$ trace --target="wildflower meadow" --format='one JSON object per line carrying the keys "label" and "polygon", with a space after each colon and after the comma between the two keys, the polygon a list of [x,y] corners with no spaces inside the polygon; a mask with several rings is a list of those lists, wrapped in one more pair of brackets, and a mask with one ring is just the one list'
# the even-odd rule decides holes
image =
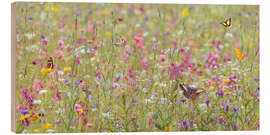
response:
{"label": "wildflower meadow", "polygon": [[[172,4],[155,4],[87,3],[64,3],[16,2],[16,9],[16,132],[21,133],[112,132],[152,132],[213,131],[260,130],[259,113],[260,96],[259,77],[259,62],[260,56],[259,47],[259,6],[255,5],[194,5]],[[190,88],[199,88],[205,91],[196,96],[196,99],[187,97],[190,93],[186,93],[178,87],[181,82]]]}

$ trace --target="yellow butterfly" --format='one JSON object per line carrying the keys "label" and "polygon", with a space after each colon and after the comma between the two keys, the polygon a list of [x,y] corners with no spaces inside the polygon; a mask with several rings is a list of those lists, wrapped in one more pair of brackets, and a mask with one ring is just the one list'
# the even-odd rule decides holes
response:
{"label": "yellow butterfly", "polygon": [[225,27],[230,27],[231,25],[231,18],[229,18],[223,22],[219,23],[221,24]]}

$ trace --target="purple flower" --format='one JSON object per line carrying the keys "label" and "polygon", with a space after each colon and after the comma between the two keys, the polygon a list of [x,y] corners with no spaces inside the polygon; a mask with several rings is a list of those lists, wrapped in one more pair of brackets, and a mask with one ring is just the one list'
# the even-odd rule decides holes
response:
{"label": "purple flower", "polygon": [[140,127],[141,123],[139,122],[137,122],[136,125],[138,127]]}
{"label": "purple flower", "polygon": [[78,80],[77,85],[80,85],[83,81],[82,80]]}
{"label": "purple flower", "polygon": [[62,123],[60,122],[62,121],[58,119],[53,123],[58,124]]}
{"label": "purple flower", "polygon": [[190,123],[188,121],[185,126],[186,130],[187,129],[190,127]]}
{"label": "purple flower", "polygon": [[64,82],[66,84],[70,81],[67,79],[65,79]]}
{"label": "purple flower", "polygon": [[132,98],[132,102],[134,103],[138,102],[138,99],[136,98]]}
{"label": "purple flower", "polygon": [[29,16],[28,19],[29,20],[33,20],[33,16]]}
{"label": "purple flower", "polygon": [[45,39],[45,36],[43,35],[40,36],[41,39]]}
{"label": "purple flower", "polygon": [[216,118],[214,117],[212,117],[211,120],[212,122],[216,122]]}
{"label": "purple flower", "polygon": [[208,99],[205,99],[205,103],[208,105],[210,103],[210,99],[206,98]]}
{"label": "purple flower", "polygon": [[233,127],[234,129],[238,129],[240,127],[238,125],[234,124]]}
{"label": "purple flower", "polygon": [[186,123],[186,120],[183,120],[182,124],[183,122],[183,125],[186,125],[187,121]]}
{"label": "purple flower", "polygon": [[180,102],[184,103],[188,100],[186,98],[182,98],[181,100],[180,98]]}
{"label": "purple flower", "polygon": [[219,118],[218,121],[220,123],[224,123],[225,121],[223,118]]}
{"label": "purple flower", "polygon": [[229,110],[229,104],[227,104],[224,106],[224,110],[227,111]]}
{"label": "purple flower", "polygon": [[20,113],[24,115],[29,114],[29,110],[21,110]]}
{"label": "purple flower", "polygon": [[123,125],[119,125],[119,128],[123,129],[125,127]]}
{"label": "purple flower", "polygon": [[93,97],[90,93],[89,98],[89,102],[92,102]]}
{"label": "purple flower", "polygon": [[256,78],[255,76],[254,81],[259,81],[259,78]]}
{"label": "purple flower", "polygon": [[247,122],[250,121],[250,117],[247,117],[246,120]]}
{"label": "purple flower", "polygon": [[187,130],[190,126],[190,123],[188,121],[184,120],[183,120],[182,124],[183,122],[183,127],[184,125]]}
{"label": "purple flower", "polygon": [[238,112],[239,111],[239,107],[235,107],[233,108],[234,112]]}
{"label": "purple flower", "polygon": [[224,91],[223,90],[219,90],[217,93],[217,95],[222,96],[224,95]]}

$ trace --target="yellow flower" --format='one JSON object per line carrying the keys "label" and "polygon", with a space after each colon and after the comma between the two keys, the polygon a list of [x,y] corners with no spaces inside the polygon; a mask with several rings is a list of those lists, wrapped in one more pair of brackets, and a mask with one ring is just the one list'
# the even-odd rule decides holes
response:
{"label": "yellow flower", "polygon": [[38,129],[34,129],[33,132],[35,133],[39,133],[41,131]]}
{"label": "yellow flower", "polygon": [[43,74],[44,75],[50,74],[52,71],[52,69],[51,68],[45,69],[43,68],[41,71]]}
{"label": "yellow flower", "polygon": [[238,59],[241,60],[244,56],[244,54],[237,48],[235,48],[235,51]]}
{"label": "yellow flower", "polygon": [[252,43],[250,43],[249,46],[251,48],[255,45]]}
{"label": "yellow flower", "polygon": [[20,117],[21,122],[22,121],[26,118],[22,115],[21,117]]}
{"label": "yellow flower", "polygon": [[227,79],[222,80],[226,83],[229,83],[231,81]]}
{"label": "yellow flower", "polygon": [[64,70],[64,72],[69,71],[73,70],[72,69],[71,67],[65,67]]}
{"label": "yellow flower", "polygon": [[154,22],[151,21],[147,24],[150,26],[154,26],[155,25]]}
{"label": "yellow flower", "polygon": [[83,108],[81,108],[80,114],[83,114],[84,110],[83,112]]}
{"label": "yellow flower", "polygon": [[206,32],[204,35],[205,38],[208,38],[209,36],[208,32],[207,34]]}
{"label": "yellow flower", "polygon": [[109,15],[111,13],[109,11],[105,10],[103,10],[102,14],[105,15]]}
{"label": "yellow flower", "polygon": [[224,93],[227,94],[229,92],[228,89],[224,89]]}
{"label": "yellow flower", "polygon": [[26,119],[30,117],[32,115],[28,114],[27,114],[23,117]]}
{"label": "yellow flower", "polygon": [[211,81],[211,85],[214,85],[216,83],[213,81]]}
{"label": "yellow flower", "polygon": [[110,32],[106,32],[105,35],[109,37],[110,36],[113,34]]}
{"label": "yellow flower", "polygon": [[56,7],[52,7],[52,11],[57,12],[58,10],[58,8]]}
{"label": "yellow flower", "polygon": [[48,7],[46,7],[45,10],[48,11],[51,9]]}
{"label": "yellow flower", "polygon": [[166,127],[165,126],[165,130],[168,132],[170,132],[172,127],[170,126]]}
{"label": "yellow flower", "polygon": [[189,12],[188,8],[184,8],[182,12],[183,17],[186,17],[189,13]]}
{"label": "yellow flower", "polygon": [[49,123],[46,124],[42,127],[46,130],[49,129],[52,125]]}
{"label": "yellow flower", "polygon": [[95,60],[95,57],[91,57],[90,59],[91,61]]}
{"label": "yellow flower", "polygon": [[30,120],[34,121],[38,119],[38,115],[35,115],[31,117]]}

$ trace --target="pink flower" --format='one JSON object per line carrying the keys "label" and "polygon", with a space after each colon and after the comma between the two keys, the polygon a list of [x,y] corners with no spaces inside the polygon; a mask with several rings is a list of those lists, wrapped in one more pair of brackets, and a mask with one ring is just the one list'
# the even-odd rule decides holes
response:
{"label": "pink flower", "polygon": [[152,124],[153,120],[152,117],[149,117],[148,120],[149,124]]}
{"label": "pink flower", "polygon": [[160,61],[163,62],[165,61],[165,57],[166,56],[162,55]]}
{"label": "pink flower", "polygon": [[66,45],[61,45],[61,50],[63,50],[64,51],[66,47],[64,46]]}
{"label": "pink flower", "polygon": [[42,40],[42,44],[45,45],[49,44],[48,43],[48,41],[46,40]]}
{"label": "pink flower", "polygon": [[61,52],[57,51],[55,51],[54,54],[55,56],[61,59],[64,58],[64,57]]}
{"label": "pink flower", "polygon": [[134,35],[133,40],[135,40],[137,44],[136,47],[138,48],[142,48],[144,46],[142,40],[143,42],[143,36],[140,32],[137,37],[136,35],[135,37]]}
{"label": "pink flower", "polygon": [[144,46],[142,42],[137,43],[137,46],[135,47],[139,48],[143,48],[143,46]]}
{"label": "pink flower", "polygon": [[93,40],[88,40],[87,42],[88,44],[92,44],[93,42]]}
{"label": "pink flower", "polygon": [[80,104],[76,104],[74,105],[75,111],[76,112],[78,113],[81,112],[81,105]]}
{"label": "pink flower", "polygon": [[93,124],[91,123],[89,123],[87,124],[88,128],[92,128],[93,126]]}
{"label": "pink flower", "polygon": [[81,63],[81,59],[80,61],[81,57],[82,56],[77,56],[76,59],[76,63],[79,64]]}
{"label": "pink flower", "polygon": [[125,46],[126,53],[130,52],[130,46],[128,45]]}
{"label": "pink flower", "polygon": [[172,41],[173,46],[174,44],[174,49],[177,50],[178,48],[177,43],[178,45],[178,38],[176,38],[176,39]]}
{"label": "pink flower", "polygon": [[62,40],[58,40],[58,45],[63,45],[64,43],[64,41]]}

